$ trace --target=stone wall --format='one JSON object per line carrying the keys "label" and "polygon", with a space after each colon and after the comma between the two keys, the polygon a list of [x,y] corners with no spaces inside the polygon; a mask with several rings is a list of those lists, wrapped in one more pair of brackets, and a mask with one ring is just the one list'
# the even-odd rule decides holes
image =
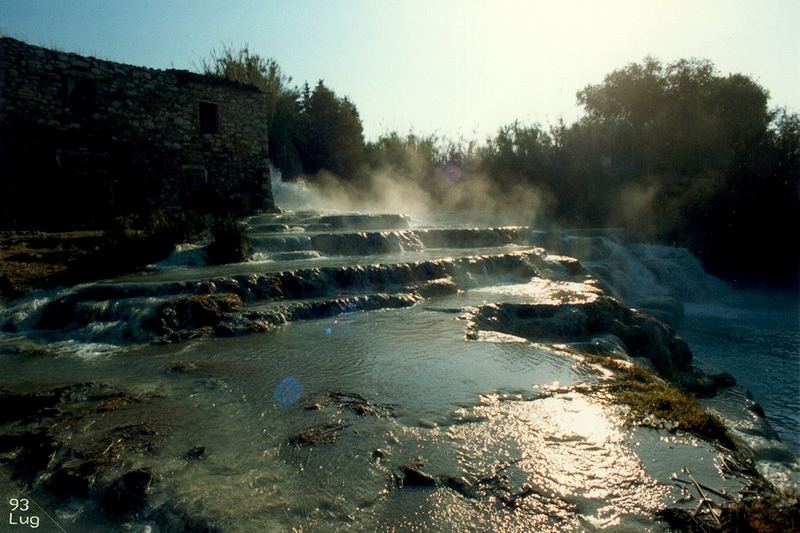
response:
{"label": "stone wall", "polygon": [[53,209],[67,214],[75,210],[96,211],[97,218],[154,207],[196,207],[202,209],[224,208],[244,212],[273,208],[268,169],[267,96],[253,86],[179,70],[158,70],[132,66],[28,45],[15,39],[0,37],[0,168],[4,174],[0,194],[15,199],[2,206],[30,217],[30,210],[48,210],[40,215],[51,216]]}

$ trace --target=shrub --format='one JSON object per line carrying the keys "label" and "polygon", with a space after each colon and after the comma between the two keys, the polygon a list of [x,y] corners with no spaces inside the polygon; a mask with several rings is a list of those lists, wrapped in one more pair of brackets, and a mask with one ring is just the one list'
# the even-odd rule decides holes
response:
{"label": "shrub", "polygon": [[212,241],[207,248],[208,258],[209,263],[214,264],[219,264],[239,262],[245,261],[249,256],[252,250],[251,242],[247,234],[245,225],[237,221],[232,216],[224,216],[217,219],[213,224],[211,229]]}
{"label": "shrub", "polygon": [[163,211],[158,211],[150,214],[145,221],[143,233],[151,245],[167,255],[173,250],[176,244],[197,239],[200,234],[205,230],[207,223],[205,215],[195,211],[190,210],[177,213],[170,213]]}

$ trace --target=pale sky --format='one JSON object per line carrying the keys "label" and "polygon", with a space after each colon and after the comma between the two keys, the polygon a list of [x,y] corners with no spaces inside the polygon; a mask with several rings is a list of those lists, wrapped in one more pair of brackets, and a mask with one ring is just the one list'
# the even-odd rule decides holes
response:
{"label": "pale sky", "polygon": [[776,1],[518,1],[268,1],[246,0],[0,0],[0,32],[28,42],[132,64],[160,68],[191,68],[220,44],[249,45],[253,52],[275,58],[296,84],[321,79],[339,95],[350,97],[359,110],[368,139],[390,130],[482,140],[512,120],[550,124],[561,118],[569,122],[580,116],[574,94],[589,83],[600,83],[606,73],[651,54],[665,62],[691,57],[711,59],[722,73],[740,72],[751,76],[771,93],[770,105],[800,111],[800,31],[800,0]]}

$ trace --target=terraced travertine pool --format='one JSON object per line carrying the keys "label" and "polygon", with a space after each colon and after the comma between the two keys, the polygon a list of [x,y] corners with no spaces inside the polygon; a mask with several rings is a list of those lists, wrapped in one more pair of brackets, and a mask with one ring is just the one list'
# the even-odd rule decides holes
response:
{"label": "terraced travertine pool", "polygon": [[[200,247],[187,246],[147,273],[35,295],[0,309],[0,403],[0,486],[4,498],[31,498],[43,531],[106,531],[126,528],[143,531],[371,530],[508,531],[662,530],[668,527],[656,514],[666,508],[698,508],[697,486],[719,504],[748,485],[755,475],[717,444],[662,423],[630,424],[626,409],[607,392],[610,372],[588,355],[600,353],[657,367],[626,335],[628,329],[578,328],[582,305],[604,300],[614,287],[573,260],[532,245],[541,237],[528,227],[474,228],[456,224],[420,225],[400,215],[335,215],[309,211],[257,216],[248,220],[257,250],[252,262],[205,267]],[[739,425],[739,435],[763,453],[762,470],[789,484],[795,479],[795,451],[774,439],[748,399],[735,388],[725,390],[708,404]],[[553,334],[508,325],[509,315],[491,314],[492,304],[516,306],[518,320],[543,319]],[[653,312],[675,309],[647,294]]]}

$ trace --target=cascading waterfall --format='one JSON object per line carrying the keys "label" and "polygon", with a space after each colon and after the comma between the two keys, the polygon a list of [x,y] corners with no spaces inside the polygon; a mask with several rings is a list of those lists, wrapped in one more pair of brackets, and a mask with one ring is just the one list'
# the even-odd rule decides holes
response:
{"label": "cascading waterfall", "polygon": [[283,206],[284,209],[294,210],[319,209],[326,204],[326,200],[317,189],[311,186],[301,179],[293,182],[284,181],[280,171],[274,167],[270,166],[270,171],[272,178],[272,189],[275,205]]}
{"label": "cascading waterfall", "polygon": [[[719,492],[737,492],[750,474],[739,470],[722,475],[714,465],[726,456],[710,442],[657,427],[629,428],[620,412],[589,392],[605,382],[588,356],[606,354],[676,376],[704,376],[718,394],[707,401],[723,414],[746,409],[730,419],[742,435],[759,435],[754,445],[774,480],[796,484],[796,454],[773,437],[752,401],[720,374],[698,374],[690,364],[703,365],[705,340],[692,328],[700,306],[731,302],[738,293],[707,274],[688,251],[662,246],[628,243],[619,232],[543,232],[527,226],[476,226],[454,220],[438,226],[393,214],[339,213],[316,210],[313,188],[277,181],[275,191],[279,204],[293,197],[297,210],[247,218],[255,258],[240,264],[206,265],[202,244],[182,246],[167,260],[142,273],[31,295],[0,308],[0,454],[2,483],[24,483],[68,530],[104,531],[122,524],[167,531],[187,529],[338,529],[345,523],[357,529],[388,530],[408,528],[501,529],[511,524],[535,530],[651,528],[663,507],[688,508],[672,478],[688,466],[697,480]],[[117,516],[106,503],[121,483],[147,503]],[[689,345],[651,314],[688,332]],[[756,396],[781,422],[785,406],[773,405]]]}
{"label": "cascading waterfall", "polygon": [[800,373],[800,302],[797,294],[773,290],[737,289],[708,274],[698,259],[686,249],[661,245],[628,242],[621,230],[585,230],[580,231],[534,232],[534,242],[554,251],[575,257],[601,281],[608,292],[628,303],[672,324],[690,340],[697,364],[712,369],[730,371],[747,387],[764,406],[768,416],[780,434],[795,450],[800,449],[800,385],[797,378]]}

